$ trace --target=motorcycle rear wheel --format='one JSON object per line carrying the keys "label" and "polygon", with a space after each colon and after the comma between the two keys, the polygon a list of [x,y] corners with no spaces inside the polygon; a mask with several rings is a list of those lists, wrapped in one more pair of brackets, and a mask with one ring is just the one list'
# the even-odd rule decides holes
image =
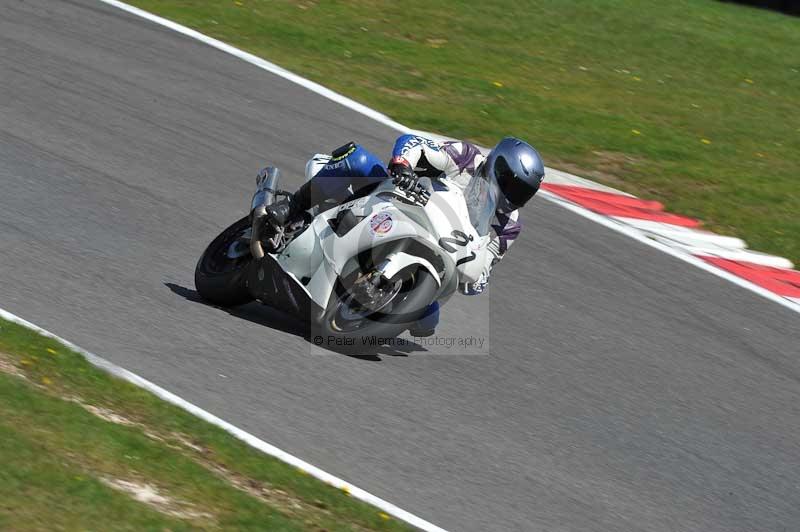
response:
{"label": "motorcycle rear wheel", "polygon": [[248,268],[253,259],[249,249],[249,238],[247,234],[250,228],[249,216],[245,216],[226,229],[212,241],[201,256],[197,264],[195,272],[195,286],[199,295],[204,299],[216,305],[226,307],[242,305],[254,299],[247,288],[246,279]]}

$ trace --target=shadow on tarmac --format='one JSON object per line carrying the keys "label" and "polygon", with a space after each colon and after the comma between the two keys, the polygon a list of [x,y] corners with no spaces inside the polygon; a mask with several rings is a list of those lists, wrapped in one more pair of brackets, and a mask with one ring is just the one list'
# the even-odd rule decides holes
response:
{"label": "shadow on tarmac", "polygon": [[175,294],[180,296],[188,301],[204,305],[221,310],[232,316],[249,321],[253,323],[303,338],[307,342],[313,345],[315,349],[325,350],[360,360],[381,362],[380,355],[399,357],[407,357],[410,353],[428,351],[424,347],[414,342],[409,341],[396,345],[387,345],[365,346],[357,353],[346,349],[339,350],[334,346],[321,347],[312,343],[309,324],[269,306],[254,302],[236,307],[220,307],[209,303],[202,299],[196,290],[170,282],[162,283]]}

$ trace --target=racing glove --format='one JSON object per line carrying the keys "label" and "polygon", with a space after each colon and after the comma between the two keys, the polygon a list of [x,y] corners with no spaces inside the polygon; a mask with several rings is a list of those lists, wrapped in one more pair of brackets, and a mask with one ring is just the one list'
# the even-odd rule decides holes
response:
{"label": "racing glove", "polygon": [[389,173],[398,187],[410,191],[414,189],[417,183],[418,179],[410,163],[402,157],[393,157],[388,167]]}
{"label": "racing glove", "polygon": [[417,202],[423,206],[427,203],[431,195],[432,189],[430,182],[426,177],[423,181],[417,176],[409,162],[401,157],[394,157],[390,162],[388,167],[390,175],[397,188],[403,190]]}

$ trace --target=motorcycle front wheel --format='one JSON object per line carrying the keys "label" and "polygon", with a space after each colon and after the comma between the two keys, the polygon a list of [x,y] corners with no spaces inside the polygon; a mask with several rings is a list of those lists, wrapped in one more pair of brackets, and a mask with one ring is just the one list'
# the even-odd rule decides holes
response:
{"label": "motorcycle front wheel", "polygon": [[195,286],[199,295],[204,299],[216,305],[227,307],[241,305],[249,302],[254,299],[247,288],[246,279],[248,268],[253,259],[249,247],[251,226],[249,216],[245,216],[226,229],[210,243],[198,261],[195,272]]}
{"label": "motorcycle front wheel", "polygon": [[[316,332],[329,340],[348,338],[356,340],[356,345],[373,337],[383,339],[396,337],[409,328],[423,315],[428,307],[435,299],[437,284],[432,274],[424,268],[402,270],[390,280],[383,282],[379,292],[367,295],[357,287],[358,281],[346,289],[340,284],[332,297]],[[369,273],[360,278],[369,279]]]}

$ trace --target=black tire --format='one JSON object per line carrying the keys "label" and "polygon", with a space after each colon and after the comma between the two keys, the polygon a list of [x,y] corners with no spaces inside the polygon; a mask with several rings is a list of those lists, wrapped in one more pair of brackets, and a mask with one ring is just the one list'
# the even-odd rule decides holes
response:
{"label": "black tire", "polygon": [[348,345],[344,342],[335,342],[346,338],[354,341],[350,345],[355,348],[364,347],[363,339],[370,337],[381,339],[395,338],[421,318],[429,305],[433,303],[438,286],[432,274],[424,268],[419,268],[412,272],[406,271],[400,272],[389,283],[402,280],[404,287],[393,302],[392,312],[388,314],[376,313],[361,321],[361,325],[351,329],[342,326],[339,320],[342,315],[341,309],[349,295],[348,291],[339,286],[333,295],[321,320],[314,327],[315,335],[323,337],[323,345],[333,338],[335,345]]}
{"label": "black tire", "polygon": [[198,293],[202,298],[213,304],[226,307],[241,305],[254,300],[247,287],[246,280],[248,270],[253,258],[248,249],[242,249],[242,255],[235,258],[229,257],[228,251],[232,246],[250,226],[249,217],[244,217],[226,229],[210,243],[198,261],[195,272],[195,286]]}

